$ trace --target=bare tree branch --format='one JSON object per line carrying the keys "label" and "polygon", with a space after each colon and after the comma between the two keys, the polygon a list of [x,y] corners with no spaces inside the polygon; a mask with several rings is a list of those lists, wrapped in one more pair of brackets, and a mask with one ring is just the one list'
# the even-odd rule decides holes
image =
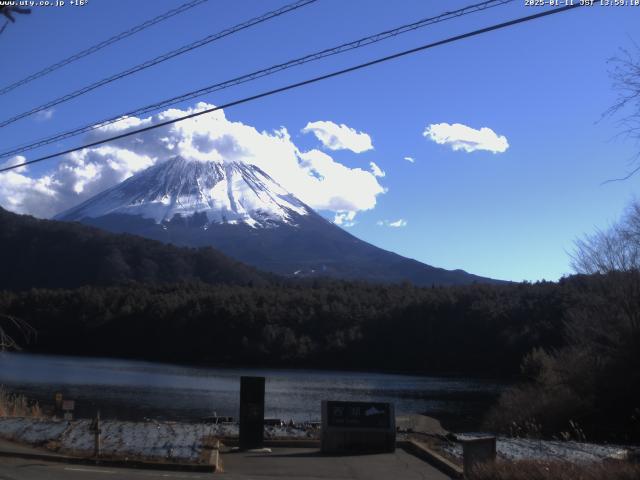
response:
{"label": "bare tree branch", "polygon": [[[617,94],[614,104],[603,113],[602,118],[621,115],[616,123],[621,130],[618,135],[637,142],[640,147],[640,46],[631,38],[632,49],[621,48],[619,54],[608,61],[610,67],[609,72],[613,87]],[[601,184],[627,180],[640,171],[640,165],[622,177],[605,181]],[[633,164],[637,164],[640,157],[640,151],[634,158]]]}
{"label": "bare tree branch", "polygon": [[37,333],[35,329],[25,321],[13,316],[5,314],[0,314],[0,351],[13,350],[21,350],[20,346],[8,332],[8,330],[13,330],[23,338],[25,342],[29,342],[36,337]]}
{"label": "bare tree branch", "polygon": [[603,274],[616,271],[640,271],[640,205],[639,201],[634,201],[627,208],[620,221],[605,230],[597,230],[592,234],[587,234],[583,238],[576,240],[574,252],[570,254],[572,268],[578,273],[590,274],[597,273]]}

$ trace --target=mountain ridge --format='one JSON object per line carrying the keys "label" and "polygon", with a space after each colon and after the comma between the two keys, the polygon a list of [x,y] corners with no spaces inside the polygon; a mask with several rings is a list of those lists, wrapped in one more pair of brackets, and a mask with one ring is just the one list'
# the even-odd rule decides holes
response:
{"label": "mountain ridge", "polygon": [[92,197],[81,204],[56,215],[54,219],[80,220],[86,217],[94,218],[114,213],[121,213],[153,219],[157,223],[169,221],[177,215],[186,216],[204,212],[210,223],[244,223],[253,227],[269,227],[275,222],[289,223],[291,211],[302,216],[312,209],[286,191],[259,167],[240,162],[221,162],[190,160],[177,156],[169,160],[157,164]]}
{"label": "mountain ridge", "polygon": [[468,273],[463,270],[448,270],[428,265],[385,250],[359,239],[326,219],[283,188],[266,173],[254,165],[235,162],[186,160],[180,157],[175,157],[140,172],[121,183],[56,216],[57,220],[76,221],[116,233],[128,233],[179,246],[196,247],[210,246],[239,261],[276,274],[292,277],[313,277],[326,276],[344,279],[392,283],[407,281],[420,285],[455,285],[498,281]]}
{"label": "mountain ridge", "polygon": [[267,285],[278,277],[261,272],[226,256],[212,248],[180,248],[129,234],[119,235],[82,224],[39,219],[26,215],[15,214],[0,207],[0,264],[6,274],[0,276],[0,290],[22,290],[34,288],[75,288],[89,285],[108,286],[133,282],[157,284],[166,284],[180,282],[201,282],[211,284],[251,285]]}

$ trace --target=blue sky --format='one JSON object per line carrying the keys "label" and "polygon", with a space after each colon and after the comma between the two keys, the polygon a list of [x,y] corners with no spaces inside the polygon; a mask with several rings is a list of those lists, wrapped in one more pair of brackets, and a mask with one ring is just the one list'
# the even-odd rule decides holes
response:
{"label": "blue sky", "polygon": [[[640,178],[601,185],[604,180],[625,175],[638,144],[615,136],[620,130],[613,119],[599,119],[616,98],[608,74],[607,60],[639,39],[640,7],[601,7],[580,9],[451,44],[345,76],[227,110],[227,119],[270,132],[285,126],[297,148],[322,150],[347,168],[368,170],[372,161],[386,173],[376,180],[387,192],[376,194],[374,208],[359,208],[348,231],[376,245],[436,266],[463,269],[476,274],[510,280],[554,280],[570,272],[568,254],[576,237],[615,220],[638,189]],[[37,115],[0,129],[0,148],[5,148],[98,120],[178,94],[350,40],[473,3],[461,1],[426,1],[320,0],[314,4],[199,49],[56,107],[49,116]],[[1,97],[0,116],[4,119],[179,46],[281,6],[287,1],[212,0],[202,5]],[[0,87],[182,3],[178,0],[90,0],[85,7],[35,8],[33,15],[20,17],[0,35],[4,47]],[[201,98],[207,103],[219,104],[349,65],[491,24],[540,11],[518,2],[422,29],[379,44],[295,69]],[[440,123],[461,124],[477,129],[486,127],[508,140],[509,148],[502,153],[456,150],[423,136],[426,127]],[[320,121],[339,123],[369,135],[374,148],[360,153],[325,148],[312,133],[301,132],[308,123]],[[40,163],[19,175],[42,180],[65,159]],[[9,180],[0,176],[0,203],[11,209],[7,195],[16,195],[16,188],[45,188],[24,183],[7,193]],[[27,154],[27,159],[78,144],[77,138]],[[322,213],[332,220],[336,212],[327,210]],[[26,203],[16,211],[30,211]],[[389,226],[402,219],[402,227]]]}

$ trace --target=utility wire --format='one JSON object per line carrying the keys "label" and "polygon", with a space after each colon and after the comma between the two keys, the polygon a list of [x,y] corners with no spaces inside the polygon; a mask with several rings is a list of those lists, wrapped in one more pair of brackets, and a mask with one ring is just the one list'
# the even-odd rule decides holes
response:
{"label": "utility wire", "polygon": [[497,24],[410,49],[340,70],[281,87],[214,107],[196,112],[163,122],[96,141],[77,147],[58,152],[11,166],[0,169],[0,173],[22,167],[81,150],[142,133],[220,110],[225,109],[294,89],[363,69],[412,54],[493,31],[509,27],[551,15],[560,13],[583,6],[581,3],[550,9],[538,13]]}
{"label": "utility wire", "polygon": [[104,48],[150,27],[156,24],[180,14],[209,0],[191,0],[177,7],[118,34],[62,60],[26,77],[0,89],[0,95],[3,95],[19,87],[37,79],[47,75],[61,68],[82,58],[92,54]]}
{"label": "utility wire", "polygon": [[188,44],[147,61],[70,93],[44,104],[0,122],[0,127],[4,127],[17,121],[65,102],[108,84],[136,73],[198,48],[238,32],[313,3],[319,0],[298,0],[298,1],[236,25],[192,43]]}
{"label": "utility wire", "polygon": [[20,145],[0,154],[0,159],[15,155],[109,125],[123,120],[129,117],[142,115],[198,97],[274,74],[281,71],[369,45],[430,25],[491,8],[515,1],[513,0],[489,0],[436,16],[427,18],[389,30],[382,32],[331,48],[320,51],[273,66],[196,90],[149,105],[137,109],[129,112],[49,137],[27,144]]}

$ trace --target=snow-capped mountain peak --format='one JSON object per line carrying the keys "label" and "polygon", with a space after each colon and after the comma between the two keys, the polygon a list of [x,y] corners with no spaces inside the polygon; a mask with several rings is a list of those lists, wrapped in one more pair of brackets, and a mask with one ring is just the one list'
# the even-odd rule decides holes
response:
{"label": "snow-capped mountain peak", "polygon": [[207,224],[245,224],[255,228],[273,226],[279,223],[294,224],[294,214],[305,215],[311,211],[304,203],[288,192],[257,166],[239,162],[224,162],[187,160],[181,157],[175,157],[136,174],[123,182],[60,214],[56,218],[67,220],[80,220],[88,218],[96,218],[111,214],[125,214],[139,216],[161,223],[170,222],[175,216],[190,217],[197,213],[206,215]]}

